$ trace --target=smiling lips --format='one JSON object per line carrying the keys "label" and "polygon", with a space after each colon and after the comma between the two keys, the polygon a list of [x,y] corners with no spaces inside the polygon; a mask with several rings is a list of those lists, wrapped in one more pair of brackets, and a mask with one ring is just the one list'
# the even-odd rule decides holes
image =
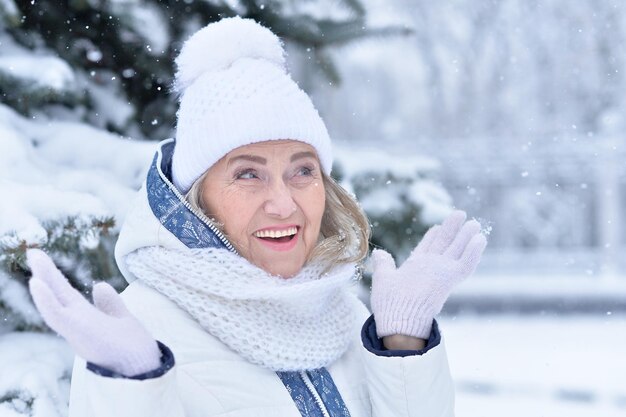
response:
{"label": "smiling lips", "polygon": [[287,236],[294,236],[297,232],[298,228],[294,226],[281,230],[266,229],[255,232],[255,236],[261,238],[279,238]]}
{"label": "smiling lips", "polygon": [[263,245],[273,250],[282,251],[287,251],[293,248],[297,242],[299,227],[295,226],[291,226],[281,229],[269,228],[256,231],[254,234]]}

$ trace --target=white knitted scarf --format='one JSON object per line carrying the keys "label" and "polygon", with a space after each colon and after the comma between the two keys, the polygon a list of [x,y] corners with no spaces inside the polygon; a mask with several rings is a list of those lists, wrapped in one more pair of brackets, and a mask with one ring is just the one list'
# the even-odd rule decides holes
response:
{"label": "white knitted scarf", "polygon": [[338,359],[347,349],[353,336],[355,317],[353,298],[348,288],[356,281],[355,264],[343,264],[324,274],[320,265],[307,265],[294,277],[287,279],[276,277],[255,266],[242,257],[224,249],[192,249],[185,252],[156,247],[138,249],[125,257],[129,270],[142,281],[166,296],[188,313],[206,330],[249,361],[275,371],[292,371],[324,367]]}

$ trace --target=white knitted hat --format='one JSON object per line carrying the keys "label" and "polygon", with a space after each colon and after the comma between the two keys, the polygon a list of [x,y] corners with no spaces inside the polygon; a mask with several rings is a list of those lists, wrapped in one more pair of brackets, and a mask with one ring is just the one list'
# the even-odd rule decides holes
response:
{"label": "white knitted hat", "polygon": [[187,192],[195,180],[216,162],[233,149],[252,143],[270,140],[289,139],[305,142],[316,148],[324,172],[330,173],[332,162],[331,142],[325,126],[307,94],[300,89],[286,71],[284,52],[280,39],[269,30],[252,20],[235,17],[224,19],[206,26],[185,42],[176,60],[177,68],[175,87],[180,96],[175,149],[172,164],[172,174],[174,185],[183,193]]}

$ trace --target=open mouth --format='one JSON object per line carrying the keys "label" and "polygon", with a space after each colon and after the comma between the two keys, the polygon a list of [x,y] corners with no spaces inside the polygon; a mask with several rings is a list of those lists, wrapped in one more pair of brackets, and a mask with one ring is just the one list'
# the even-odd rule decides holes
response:
{"label": "open mouth", "polygon": [[281,243],[285,243],[291,241],[296,235],[298,231],[298,227],[294,226],[283,230],[262,230],[255,232],[254,236],[267,242]]}

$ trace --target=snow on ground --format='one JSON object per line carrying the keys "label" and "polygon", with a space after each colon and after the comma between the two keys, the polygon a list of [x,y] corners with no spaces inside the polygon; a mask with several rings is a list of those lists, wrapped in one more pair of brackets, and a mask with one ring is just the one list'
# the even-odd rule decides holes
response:
{"label": "snow on ground", "polygon": [[[626,313],[623,306],[626,295],[626,277],[609,275],[602,276],[529,273],[514,274],[502,272],[475,276],[458,286],[445,307],[449,314],[440,319],[446,341],[451,367],[457,386],[457,413],[458,417],[506,416],[583,416],[596,415],[607,417],[626,415],[626,360],[622,357],[626,347]],[[470,315],[468,311],[492,312],[484,315]],[[527,312],[523,315],[513,315],[512,311]],[[582,311],[595,313],[582,316]],[[451,315],[458,311],[466,314]],[[565,311],[570,314],[554,314]]]}
{"label": "snow on ground", "polygon": [[626,315],[586,316],[473,316],[443,317],[439,319],[446,342],[451,369],[457,386],[456,415],[460,417],[523,416],[567,417],[588,416],[616,417],[626,415],[626,361],[623,356],[626,349]]}

